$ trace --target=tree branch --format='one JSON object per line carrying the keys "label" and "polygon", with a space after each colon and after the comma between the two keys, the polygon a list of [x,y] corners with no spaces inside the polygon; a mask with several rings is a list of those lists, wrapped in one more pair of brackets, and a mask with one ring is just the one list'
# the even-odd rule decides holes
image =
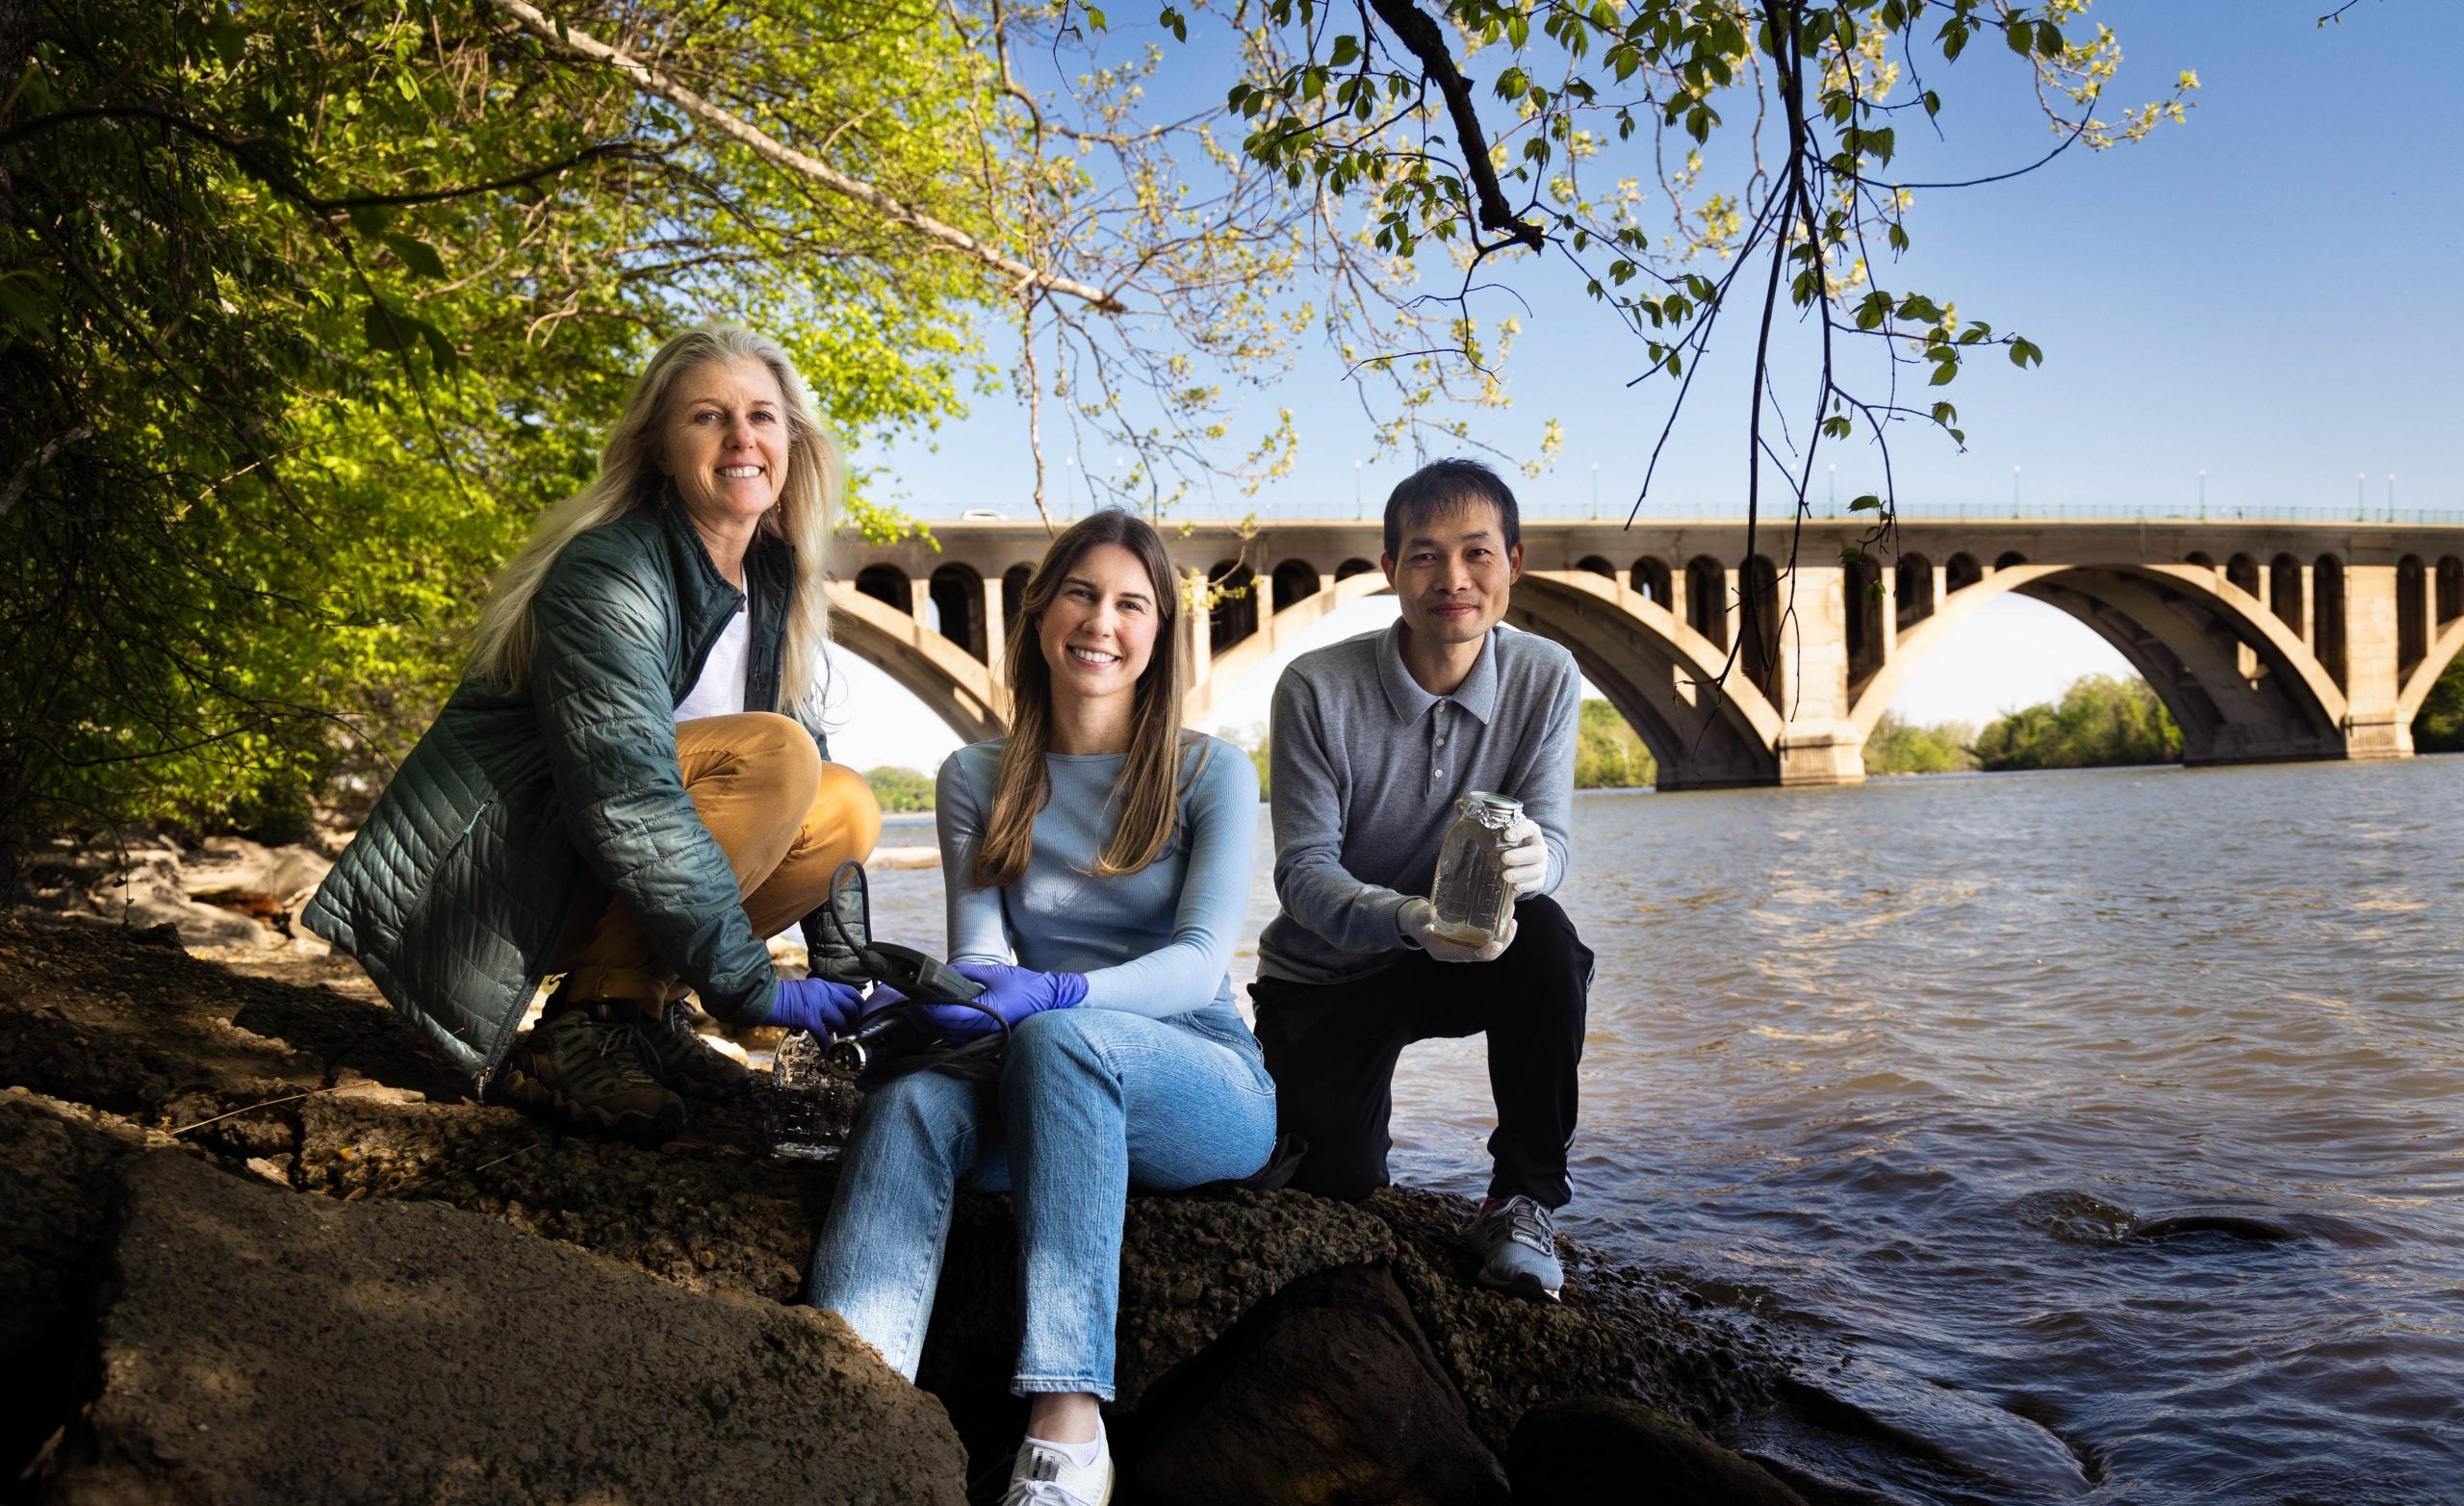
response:
{"label": "tree branch", "polygon": [[594,160],[610,157],[648,158],[652,155],[630,141],[601,142],[560,160],[485,183],[400,193],[361,193],[332,197],[321,196],[248,142],[171,110],[146,105],[114,105],[76,108],[33,117],[0,134],[0,145],[13,144],[47,130],[82,120],[106,119],[149,120],[222,149],[249,172],[302,208],[321,215],[365,207],[410,207],[490,193],[533,183]]}
{"label": "tree branch", "polygon": [[1409,0],[1370,0],[1378,16],[1420,63],[1425,78],[1436,84],[1445,100],[1462,154],[1465,170],[1475,189],[1479,224],[1535,251],[1543,248],[1546,235],[1540,227],[1517,216],[1508,206],[1489,156],[1489,141],[1474,109],[1470,83],[1457,68],[1439,25]]}
{"label": "tree branch", "polygon": [[64,433],[48,441],[21,465],[4,489],[0,489],[0,519],[5,519],[31,486],[36,475],[64,448],[92,435],[94,431],[90,424],[81,422]]}
{"label": "tree branch", "polygon": [[645,62],[550,18],[525,0],[488,0],[489,6],[559,51],[609,66],[629,79],[636,89],[665,99],[708,129],[742,145],[773,165],[870,208],[889,221],[1012,279],[1016,290],[1037,289],[1076,298],[1111,315],[1126,311],[1114,294],[1089,284],[1031,267],[963,230],[944,222],[881,190],[778,140],[750,122],[725,111]]}

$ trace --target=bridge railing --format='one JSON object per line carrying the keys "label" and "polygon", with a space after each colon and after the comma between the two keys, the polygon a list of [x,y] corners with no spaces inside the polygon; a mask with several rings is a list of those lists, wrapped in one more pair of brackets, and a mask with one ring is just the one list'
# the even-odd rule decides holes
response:
{"label": "bridge railing", "polygon": [[[1904,520],[1993,523],[2068,522],[2277,523],[2464,526],[2464,509],[2307,506],[2245,507],[2220,503],[2186,505],[2118,503],[2029,504],[2021,508],[1978,502],[1913,502],[1901,504],[1897,515]],[[1372,521],[1379,516],[1379,498],[1359,501],[1278,500],[1269,504],[1230,500],[1187,500],[1168,509],[1168,518],[1187,522],[1238,522],[1253,514],[1260,523],[1295,521]],[[1629,510],[1605,501],[1597,507],[1581,499],[1533,498],[1521,502],[1523,517],[1542,521],[1624,523]],[[1737,522],[1743,518],[1743,508],[1687,501],[1651,502],[1633,514],[1636,522]],[[972,509],[965,512],[910,509],[921,522],[936,523],[969,520],[1025,522],[1035,519],[1031,502],[1006,509]],[[1812,502],[1808,517],[1821,522],[1853,521],[1869,515],[1850,512],[1845,502],[1823,498]],[[1066,523],[1090,509],[1084,503],[1056,507],[1055,518]],[[1784,507],[1764,513],[1764,521],[1786,521],[1789,512]]]}

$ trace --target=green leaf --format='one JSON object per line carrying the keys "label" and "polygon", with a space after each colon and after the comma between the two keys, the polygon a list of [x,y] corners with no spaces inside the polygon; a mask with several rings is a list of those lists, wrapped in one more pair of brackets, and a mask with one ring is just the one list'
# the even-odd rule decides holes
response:
{"label": "green leaf", "polygon": [[1165,6],[1159,15],[1159,24],[1172,32],[1177,39],[1185,43],[1187,39],[1187,21],[1178,10],[1169,6]]}
{"label": "green leaf", "polygon": [[1929,385],[1938,386],[1947,384],[1955,379],[1959,371],[1959,365],[1955,360],[1938,363],[1929,380]]}
{"label": "green leaf", "polygon": [[1877,495],[1867,494],[1854,498],[1849,505],[1849,510],[1853,512],[1871,511],[1880,511],[1883,506],[1882,499]]}
{"label": "green leaf", "polygon": [[1108,22],[1104,12],[1096,7],[1090,5],[1084,7],[1089,23],[1092,29],[1099,32],[1108,31]]}
{"label": "green leaf", "polygon": [[441,258],[434,248],[416,239],[397,233],[389,233],[380,237],[409,269],[421,275],[442,280],[447,275]]}
{"label": "green leaf", "polygon": [[2014,22],[2006,27],[2005,33],[2006,40],[2012,51],[2023,57],[2031,57],[2036,41],[2036,28],[2024,22]]}
{"label": "green leaf", "polygon": [[438,328],[424,321],[418,321],[418,331],[430,352],[435,370],[441,374],[455,370],[461,366],[461,359],[449,338]]}
{"label": "green leaf", "polygon": [[38,340],[50,340],[57,323],[57,311],[52,291],[39,275],[30,270],[0,275],[0,325]]}
{"label": "green leaf", "polygon": [[2010,357],[2014,365],[2023,369],[2029,366],[2041,364],[2042,356],[2040,348],[2025,339],[2014,337],[2010,348]]}
{"label": "green leaf", "polygon": [[244,53],[247,36],[246,31],[226,12],[218,9],[208,22],[209,40],[217,56],[226,69],[236,67]]}
{"label": "green leaf", "polygon": [[372,238],[382,235],[391,220],[393,213],[390,207],[382,205],[355,205],[348,210],[348,218],[354,229],[362,236]]}
{"label": "green leaf", "polygon": [[410,317],[381,299],[373,299],[364,313],[364,332],[371,347],[379,351],[398,353],[405,349],[405,342],[412,332]]}
{"label": "green leaf", "polygon": [[1337,36],[1329,59],[1329,65],[1338,67],[1345,66],[1358,60],[1361,55],[1359,39],[1348,34]]}

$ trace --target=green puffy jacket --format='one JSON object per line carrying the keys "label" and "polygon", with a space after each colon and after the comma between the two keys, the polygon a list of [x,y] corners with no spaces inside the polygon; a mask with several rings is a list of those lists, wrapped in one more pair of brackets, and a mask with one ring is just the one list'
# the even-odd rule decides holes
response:
{"label": "green puffy jacket", "polygon": [[763,937],[753,935],[728,858],[698,818],[680,780],[673,717],[731,616],[751,597],[746,709],[776,708],[792,562],[790,547],[764,534],[746,556],[746,594],[723,578],[679,507],[643,507],[578,537],[561,551],[534,598],[535,643],[527,689],[511,694],[466,678],[414,750],[307,909],[306,927],[358,959],[389,1000],[452,1059],[482,1082],[500,1063],[561,935],[584,867],[639,917],[651,945],[714,1013],[735,1018],[765,1011],[777,986]]}

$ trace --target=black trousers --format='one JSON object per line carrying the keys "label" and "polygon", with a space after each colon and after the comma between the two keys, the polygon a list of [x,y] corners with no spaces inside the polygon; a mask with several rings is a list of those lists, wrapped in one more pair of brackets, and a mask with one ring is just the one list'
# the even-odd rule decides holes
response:
{"label": "black trousers", "polygon": [[1309,1147],[1291,1186],[1339,1199],[1357,1201],[1389,1182],[1391,1078],[1403,1047],[1424,1039],[1485,1034],[1497,1126],[1488,1143],[1494,1165],[1490,1196],[1526,1195],[1553,1211],[1568,1202],[1567,1155],[1577,1119],[1577,1083],[1594,959],[1559,905],[1545,896],[1518,903],[1516,939],[1499,958],[1486,963],[1444,963],[1408,948],[1390,965],[1365,978],[1322,986],[1263,978],[1252,985],[1258,1037],[1277,1087],[1279,1131],[1306,1139]]}

